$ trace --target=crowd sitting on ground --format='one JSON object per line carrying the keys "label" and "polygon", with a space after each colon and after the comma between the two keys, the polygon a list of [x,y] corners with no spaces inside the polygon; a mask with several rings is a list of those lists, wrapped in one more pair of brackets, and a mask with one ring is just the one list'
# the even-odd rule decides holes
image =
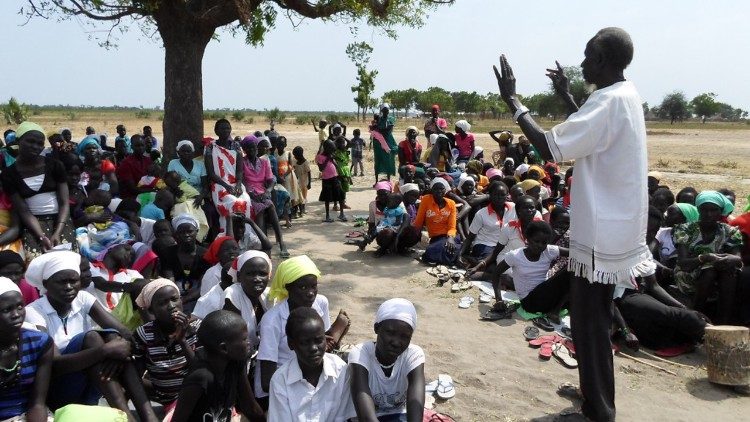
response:
{"label": "crowd sitting on ground", "polygon": [[[233,139],[230,121],[217,120],[213,137],[178,142],[175,159],[165,163],[150,127],[132,136],[119,124],[113,148],[91,127],[77,144],[68,129],[50,134],[30,121],[4,133],[0,181],[0,421],[24,415],[28,421],[46,421],[48,414],[71,404],[94,405],[103,397],[113,410],[141,420],[226,421],[240,413],[252,420],[299,420],[422,421],[425,401],[424,352],[410,341],[418,319],[412,302],[391,298],[380,306],[374,319],[375,340],[354,346],[347,354],[339,351],[350,317],[342,310],[332,323],[328,299],[316,291],[321,272],[307,255],[291,256],[283,237],[293,220],[307,214],[307,195],[315,178],[303,147],[288,148],[287,139],[272,128]],[[417,257],[426,264],[464,269],[466,279],[491,282],[496,301],[482,317],[487,320],[509,318],[515,308],[501,298],[503,291],[515,290],[522,307],[540,327],[553,329],[567,305],[571,278],[567,263],[574,166],[564,170],[552,161],[543,162],[527,140],[506,130],[490,132],[499,148],[486,158],[465,119],[457,121],[451,134],[437,104],[422,129],[428,143],[420,144],[420,129],[408,126],[401,142],[395,143],[395,119],[384,103],[368,128],[375,161],[375,199],[370,203],[366,231],[354,243],[363,251],[375,241],[375,256],[414,254],[426,229],[427,244]],[[733,218],[735,195],[731,190],[701,191],[687,187],[674,194],[657,171],[648,174],[650,204],[647,237],[653,256],[653,268],[615,290],[613,338],[634,347],[688,351],[701,341],[708,324],[750,324],[750,241],[750,208]],[[364,176],[363,155],[367,145],[358,128],[348,140],[346,125],[321,121],[312,125],[321,140],[313,159],[318,166],[326,223],[331,223],[330,207],[346,223],[347,194],[355,176]],[[282,261],[273,272],[271,229]]]}

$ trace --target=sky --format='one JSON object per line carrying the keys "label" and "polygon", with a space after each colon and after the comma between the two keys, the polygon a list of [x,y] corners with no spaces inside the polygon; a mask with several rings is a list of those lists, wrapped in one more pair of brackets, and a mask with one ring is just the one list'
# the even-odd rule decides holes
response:
{"label": "sky", "polygon": [[[750,2],[719,0],[711,2],[687,0],[641,1],[577,0],[565,1],[456,0],[455,4],[432,12],[421,29],[401,28],[397,41],[363,25],[356,40],[346,25],[305,19],[296,30],[281,14],[262,48],[252,47],[224,32],[206,48],[203,66],[204,107],[320,111],[356,111],[350,87],[355,84],[355,68],[345,55],[346,44],[363,39],[375,47],[369,65],[379,71],[376,81],[376,96],[393,89],[440,87],[452,91],[498,92],[492,68],[501,52],[506,54],[516,76],[518,93],[528,95],[546,90],[549,84],[544,71],[558,59],[564,66],[580,64],[586,42],[602,27],[617,26],[627,29],[634,41],[635,56],[625,76],[635,83],[644,101],[656,106],[667,93],[681,89],[689,99],[703,92],[715,92],[719,100],[750,111],[750,85],[746,76],[750,64],[747,43],[750,38]],[[24,103],[108,106],[164,106],[164,52],[159,39],[148,39],[135,27],[120,37],[118,49],[105,50],[89,37],[102,34],[74,19],[52,20],[35,19],[24,25],[26,19],[17,13],[26,0],[1,0],[0,13],[4,18],[0,30],[6,64],[0,69],[0,102],[14,96]]]}

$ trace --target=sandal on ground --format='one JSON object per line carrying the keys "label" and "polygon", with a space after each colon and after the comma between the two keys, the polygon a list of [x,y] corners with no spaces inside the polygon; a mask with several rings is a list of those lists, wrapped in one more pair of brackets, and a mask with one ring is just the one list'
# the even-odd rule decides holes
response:
{"label": "sandal on ground", "polygon": [[283,258],[289,258],[291,255],[288,251],[287,249],[281,249],[280,252],[280,257]]}
{"label": "sandal on ground", "polygon": [[566,326],[563,325],[557,332],[563,336],[568,338],[572,338],[572,332],[570,328]]}
{"label": "sandal on ground", "polygon": [[582,400],[583,396],[579,387],[579,386],[569,382],[567,382],[560,385],[557,390],[557,394],[562,397],[577,400]]}
{"label": "sandal on ground", "polygon": [[528,341],[538,338],[540,333],[538,328],[533,326],[527,326],[524,330],[524,338]]}
{"label": "sandal on ground", "polygon": [[685,344],[681,345],[660,349],[654,351],[654,354],[660,357],[666,358],[669,357],[676,357],[686,353],[692,352],[696,348],[691,344]]}
{"label": "sandal on ground", "polygon": [[576,357],[575,346],[572,340],[568,339],[563,339],[562,342],[563,345],[569,350],[571,354],[574,358]]}
{"label": "sandal on ground", "polygon": [[327,218],[321,221],[324,223],[333,223],[334,221],[334,220],[330,218]]}
{"label": "sandal on ground", "polygon": [[479,296],[479,303],[489,303],[491,302],[493,298],[491,295],[481,292]]}
{"label": "sandal on ground", "polygon": [[568,368],[577,368],[578,364],[576,359],[572,357],[571,353],[565,345],[561,343],[556,343],[552,346],[553,354],[560,362],[564,366]]}
{"label": "sandal on ground", "polygon": [[442,287],[444,284],[450,280],[448,276],[446,275],[440,274],[442,275],[438,275],[438,280],[437,284]]}
{"label": "sandal on ground", "polygon": [[364,236],[364,232],[360,231],[352,231],[345,236],[348,238],[359,238]]}
{"label": "sandal on ground", "polygon": [[438,379],[438,385],[436,391],[437,396],[445,401],[454,397],[456,393],[454,384],[452,379],[449,375],[445,374],[439,374]]}
{"label": "sandal on ground", "polygon": [[542,316],[542,317],[535,318],[531,320],[534,325],[543,330],[548,332],[552,332],[554,331],[554,327],[547,317]]}
{"label": "sandal on ground", "polygon": [[471,282],[464,280],[463,280],[458,283],[457,282],[459,290],[464,291],[472,288],[473,286]]}
{"label": "sandal on ground", "polygon": [[554,334],[549,335],[542,335],[532,340],[528,341],[530,347],[536,347],[540,346],[545,343],[555,343],[562,342],[564,339],[558,335]]}
{"label": "sandal on ground", "polygon": [[504,311],[499,311],[492,309],[490,309],[481,315],[480,319],[486,321],[495,321],[505,319],[510,319],[513,313],[514,312],[508,309]]}
{"label": "sandal on ground", "polygon": [[425,393],[429,395],[431,395],[436,392],[438,385],[438,380],[435,380],[425,384]]}
{"label": "sandal on ground", "polygon": [[548,360],[550,360],[553,354],[553,343],[545,343],[540,346],[538,357],[539,355],[539,359],[547,361]]}
{"label": "sandal on ground", "polygon": [[462,309],[468,309],[474,301],[474,297],[466,296],[461,298],[459,302],[458,307]]}
{"label": "sandal on ground", "polygon": [[348,222],[348,221],[347,217],[343,216],[341,216],[337,217],[338,220],[342,222]]}

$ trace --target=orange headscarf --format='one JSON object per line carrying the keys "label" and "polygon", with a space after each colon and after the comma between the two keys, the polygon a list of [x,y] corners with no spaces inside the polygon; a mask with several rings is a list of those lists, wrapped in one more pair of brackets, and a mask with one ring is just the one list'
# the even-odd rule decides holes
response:
{"label": "orange headscarf", "polygon": [[224,242],[230,240],[234,240],[234,238],[230,236],[220,236],[215,239],[211,244],[204,255],[203,258],[205,261],[212,265],[219,263],[219,259],[218,254],[221,247]]}

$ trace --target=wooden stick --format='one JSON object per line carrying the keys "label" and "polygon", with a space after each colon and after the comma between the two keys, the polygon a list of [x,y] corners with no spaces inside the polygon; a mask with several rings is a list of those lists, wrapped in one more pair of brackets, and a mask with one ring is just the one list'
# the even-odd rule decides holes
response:
{"label": "wooden stick", "polygon": [[696,369],[699,367],[690,366],[692,365],[687,365],[665,359],[655,355],[649,353],[642,350],[640,350],[641,353],[649,357],[659,361],[675,365],[679,367],[681,367],[689,369]]}
{"label": "wooden stick", "polygon": [[672,375],[677,376],[675,372],[668,370],[659,366],[643,360],[629,355],[625,353],[620,351],[621,352],[618,352],[619,355],[626,358],[640,363],[645,365],[659,370]]}

